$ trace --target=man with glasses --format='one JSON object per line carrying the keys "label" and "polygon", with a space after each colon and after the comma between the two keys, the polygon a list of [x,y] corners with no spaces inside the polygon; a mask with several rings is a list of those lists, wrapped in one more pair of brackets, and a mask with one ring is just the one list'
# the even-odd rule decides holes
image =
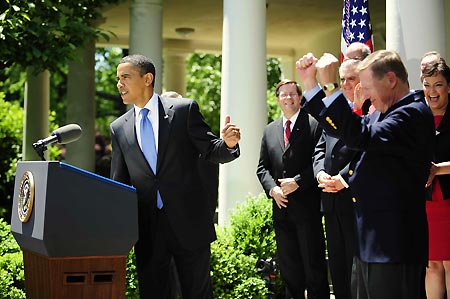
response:
{"label": "man with glasses", "polygon": [[283,113],[282,117],[267,125],[265,129],[261,144],[259,163],[257,169],[257,175],[268,197],[273,199],[273,217],[277,249],[277,256],[282,277],[287,289],[287,298],[304,299],[306,290],[309,299],[330,299],[327,277],[327,269],[325,257],[325,245],[320,206],[320,191],[313,173],[312,158],[315,146],[321,134],[317,121],[300,108],[302,97],[301,89],[294,80],[284,80],[276,85],[276,94],[278,103]]}

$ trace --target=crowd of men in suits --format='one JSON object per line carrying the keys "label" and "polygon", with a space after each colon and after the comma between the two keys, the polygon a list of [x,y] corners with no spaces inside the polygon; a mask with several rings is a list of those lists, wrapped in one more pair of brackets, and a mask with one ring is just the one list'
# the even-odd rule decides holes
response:
{"label": "crowd of men in suits", "polygon": [[[433,117],[421,93],[410,91],[406,70],[398,54],[392,51],[380,50],[369,55],[356,65],[344,64],[339,68],[339,60],[327,52],[320,57],[308,52],[296,62],[296,69],[304,87],[304,93],[295,81],[283,80],[276,86],[276,97],[283,113],[282,117],[267,125],[262,138],[260,156],[256,173],[268,197],[273,199],[273,217],[280,271],[286,286],[287,298],[305,298],[305,290],[309,299],[328,299],[330,295],[325,254],[325,242],[322,218],[324,213],[333,288],[337,299],[353,298],[414,299],[425,298],[424,278],[427,261],[427,221],[425,211],[425,184],[429,173],[433,149],[434,127]],[[135,248],[141,298],[169,298],[171,290],[170,269],[175,263],[183,299],[213,298],[210,276],[210,243],[215,240],[213,213],[215,206],[202,179],[202,168],[198,166],[199,157],[209,163],[228,163],[239,157],[240,128],[227,116],[219,139],[205,122],[195,101],[181,98],[160,97],[153,91],[157,71],[150,59],[142,55],[129,55],[122,59],[117,68],[117,86],[124,103],[135,106],[111,124],[112,157],[111,174],[112,179],[137,187],[139,238]],[[356,91],[352,100],[346,93],[346,84]],[[338,69],[342,84],[337,81]]]}
{"label": "crowd of men in suits", "polygon": [[[305,289],[308,298],[329,298],[323,251],[324,244],[322,228],[316,224],[321,221],[320,210],[325,217],[326,234],[329,263],[335,299],[354,298],[425,298],[425,271],[428,260],[428,234],[425,207],[426,191],[425,187],[432,159],[434,139],[434,124],[433,117],[421,91],[410,91],[406,69],[397,53],[383,50],[372,53],[360,45],[354,45],[349,52],[350,56],[366,57],[363,61],[339,63],[337,58],[327,52],[319,58],[308,52],[296,62],[297,72],[305,88],[303,94],[296,81],[284,80],[277,85],[276,94],[283,116],[266,127],[262,140],[257,175],[267,195],[273,199],[273,217],[281,275],[286,284],[288,298],[305,298]],[[341,84],[335,79],[339,69]],[[287,142],[282,142],[287,131],[289,135]],[[318,199],[321,188],[321,207]],[[322,131],[319,139],[317,131]]]}

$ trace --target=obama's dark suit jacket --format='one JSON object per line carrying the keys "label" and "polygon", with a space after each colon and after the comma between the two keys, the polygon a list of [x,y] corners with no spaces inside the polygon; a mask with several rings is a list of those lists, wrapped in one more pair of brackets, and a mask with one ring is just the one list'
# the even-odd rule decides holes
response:
{"label": "obama's dark suit jacket", "polygon": [[233,149],[228,149],[224,141],[213,134],[209,126],[204,122],[197,103],[189,99],[158,98],[159,114],[159,135],[158,142],[157,175],[154,174],[143,154],[138,143],[135,130],[135,111],[131,109],[111,124],[112,151],[111,175],[112,179],[134,186],[137,190],[138,204],[139,239],[135,247],[139,270],[139,260],[145,259],[158,244],[154,244],[156,214],[158,213],[156,206],[156,193],[159,189],[164,205],[164,212],[177,241],[183,249],[192,251],[209,245],[216,238],[210,201],[205,185],[200,178],[199,170],[197,166],[199,155],[214,163],[225,163],[233,160],[239,156],[239,148]]}

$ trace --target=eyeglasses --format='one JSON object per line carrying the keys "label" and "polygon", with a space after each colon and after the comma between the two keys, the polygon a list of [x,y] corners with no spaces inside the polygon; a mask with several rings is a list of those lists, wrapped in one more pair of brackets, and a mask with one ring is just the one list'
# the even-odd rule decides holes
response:
{"label": "eyeglasses", "polygon": [[296,93],[294,94],[279,94],[279,98],[282,99],[287,99],[288,97],[293,98],[300,96]]}

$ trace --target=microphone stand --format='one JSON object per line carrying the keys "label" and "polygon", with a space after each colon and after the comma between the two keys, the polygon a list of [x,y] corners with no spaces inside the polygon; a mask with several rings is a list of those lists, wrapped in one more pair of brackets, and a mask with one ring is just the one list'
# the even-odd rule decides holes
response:
{"label": "microphone stand", "polygon": [[47,149],[47,146],[45,144],[37,142],[38,143],[33,143],[33,147],[37,154],[38,154],[42,161],[46,161],[45,156],[44,158],[44,153]]}
{"label": "microphone stand", "polygon": [[47,149],[47,145],[52,143],[60,141],[60,137],[56,134],[52,134],[52,135],[44,139],[39,140],[34,143],[32,145],[36,152],[40,157],[42,161],[46,161],[44,155],[44,151],[48,150]]}

